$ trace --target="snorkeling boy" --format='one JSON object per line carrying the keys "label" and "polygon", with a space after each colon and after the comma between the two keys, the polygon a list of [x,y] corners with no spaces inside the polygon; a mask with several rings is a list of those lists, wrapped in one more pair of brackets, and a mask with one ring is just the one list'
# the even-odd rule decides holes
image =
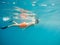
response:
{"label": "snorkeling boy", "polygon": [[17,22],[13,21],[12,21],[14,24],[3,27],[0,29],[5,29],[9,27],[15,26],[19,26],[21,28],[25,28],[32,25],[39,23],[39,20],[35,18],[35,15],[25,13],[27,12],[28,12],[28,11],[21,9],[20,8],[21,13],[20,16],[21,18],[26,20],[30,20],[30,18],[29,18],[30,16],[32,21],[30,22],[23,22],[19,24]]}

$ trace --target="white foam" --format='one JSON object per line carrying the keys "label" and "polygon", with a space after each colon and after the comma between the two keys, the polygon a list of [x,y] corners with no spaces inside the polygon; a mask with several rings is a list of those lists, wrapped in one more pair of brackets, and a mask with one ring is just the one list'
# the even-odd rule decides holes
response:
{"label": "white foam", "polygon": [[55,4],[53,3],[50,5],[55,6]]}
{"label": "white foam", "polygon": [[1,3],[5,3],[7,2],[3,2]]}
{"label": "white foam", "polygon": [[16,2],[13,2],[13,4],[16,4]]}
{"label": "white foam", "polygon": [[32,4],[32,6],[36,6],[36,4]]}
{"label": "white foam", "polygon": [[3,17],[3,21],[7,21],[11,19],[8,17]]}
{"label": "white foam", "polygon": [[34,3],[38,3],[35,1],[31,2]]}
{"label": "white foam", "polygon": [[42,4],[39,6],[43,6],[46,7],[48,5],[46,4]]}

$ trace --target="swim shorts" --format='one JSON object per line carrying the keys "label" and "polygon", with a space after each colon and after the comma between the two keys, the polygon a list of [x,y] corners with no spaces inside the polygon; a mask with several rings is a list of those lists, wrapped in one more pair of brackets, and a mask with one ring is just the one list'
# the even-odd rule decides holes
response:
{"label": "swim shorts", "polygon": [[22,28],[27,27],[27,23],[21,23],[20,26]]}

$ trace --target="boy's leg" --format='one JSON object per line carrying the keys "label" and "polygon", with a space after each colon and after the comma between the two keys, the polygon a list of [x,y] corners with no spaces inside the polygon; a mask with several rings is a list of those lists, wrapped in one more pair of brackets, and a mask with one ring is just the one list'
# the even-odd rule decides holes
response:
{"label": "boy's leg", "polygon": [[13,25],[9,25],[8,27],[17,26],[19,26],[19,24],[11,24]]}
{"label": "boy's leg", "polygon": [[19,24],[17,22],[13,21],[14,24]]}
{"label": "boy's leg", "polygon": [[1,29],[5,29],[13,26],[19,26],[19,24],[11,24],[13,25],[9,25],[1,28]]}

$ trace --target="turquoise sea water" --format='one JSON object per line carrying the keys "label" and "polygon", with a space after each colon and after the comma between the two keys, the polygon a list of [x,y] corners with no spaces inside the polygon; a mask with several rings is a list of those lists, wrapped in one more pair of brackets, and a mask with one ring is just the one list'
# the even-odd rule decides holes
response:
{"label": "turquoise sea water", "polygon": [[[0,45],[60,45],[60,0],[0,0],[0,28],[4,26],[6,26],[12,24],[12,21],[10,24],[9,22],[14,19],[12,17],[15,15],[12,13],[20,13],[15,11],[14,12],[14,7],[18,7],[31,11],[35,13],[38,18],[39,16],[40,21],[39,24],[37,24],[28,28],[24,30],[19,27],[13,27],[15,26],[2,30],[1,28],[0,31]],[[3,17],[8,17],[11,19],[8,21],[3,21]],[[21,21],[17,20],[15,21],[19,22]]]}

